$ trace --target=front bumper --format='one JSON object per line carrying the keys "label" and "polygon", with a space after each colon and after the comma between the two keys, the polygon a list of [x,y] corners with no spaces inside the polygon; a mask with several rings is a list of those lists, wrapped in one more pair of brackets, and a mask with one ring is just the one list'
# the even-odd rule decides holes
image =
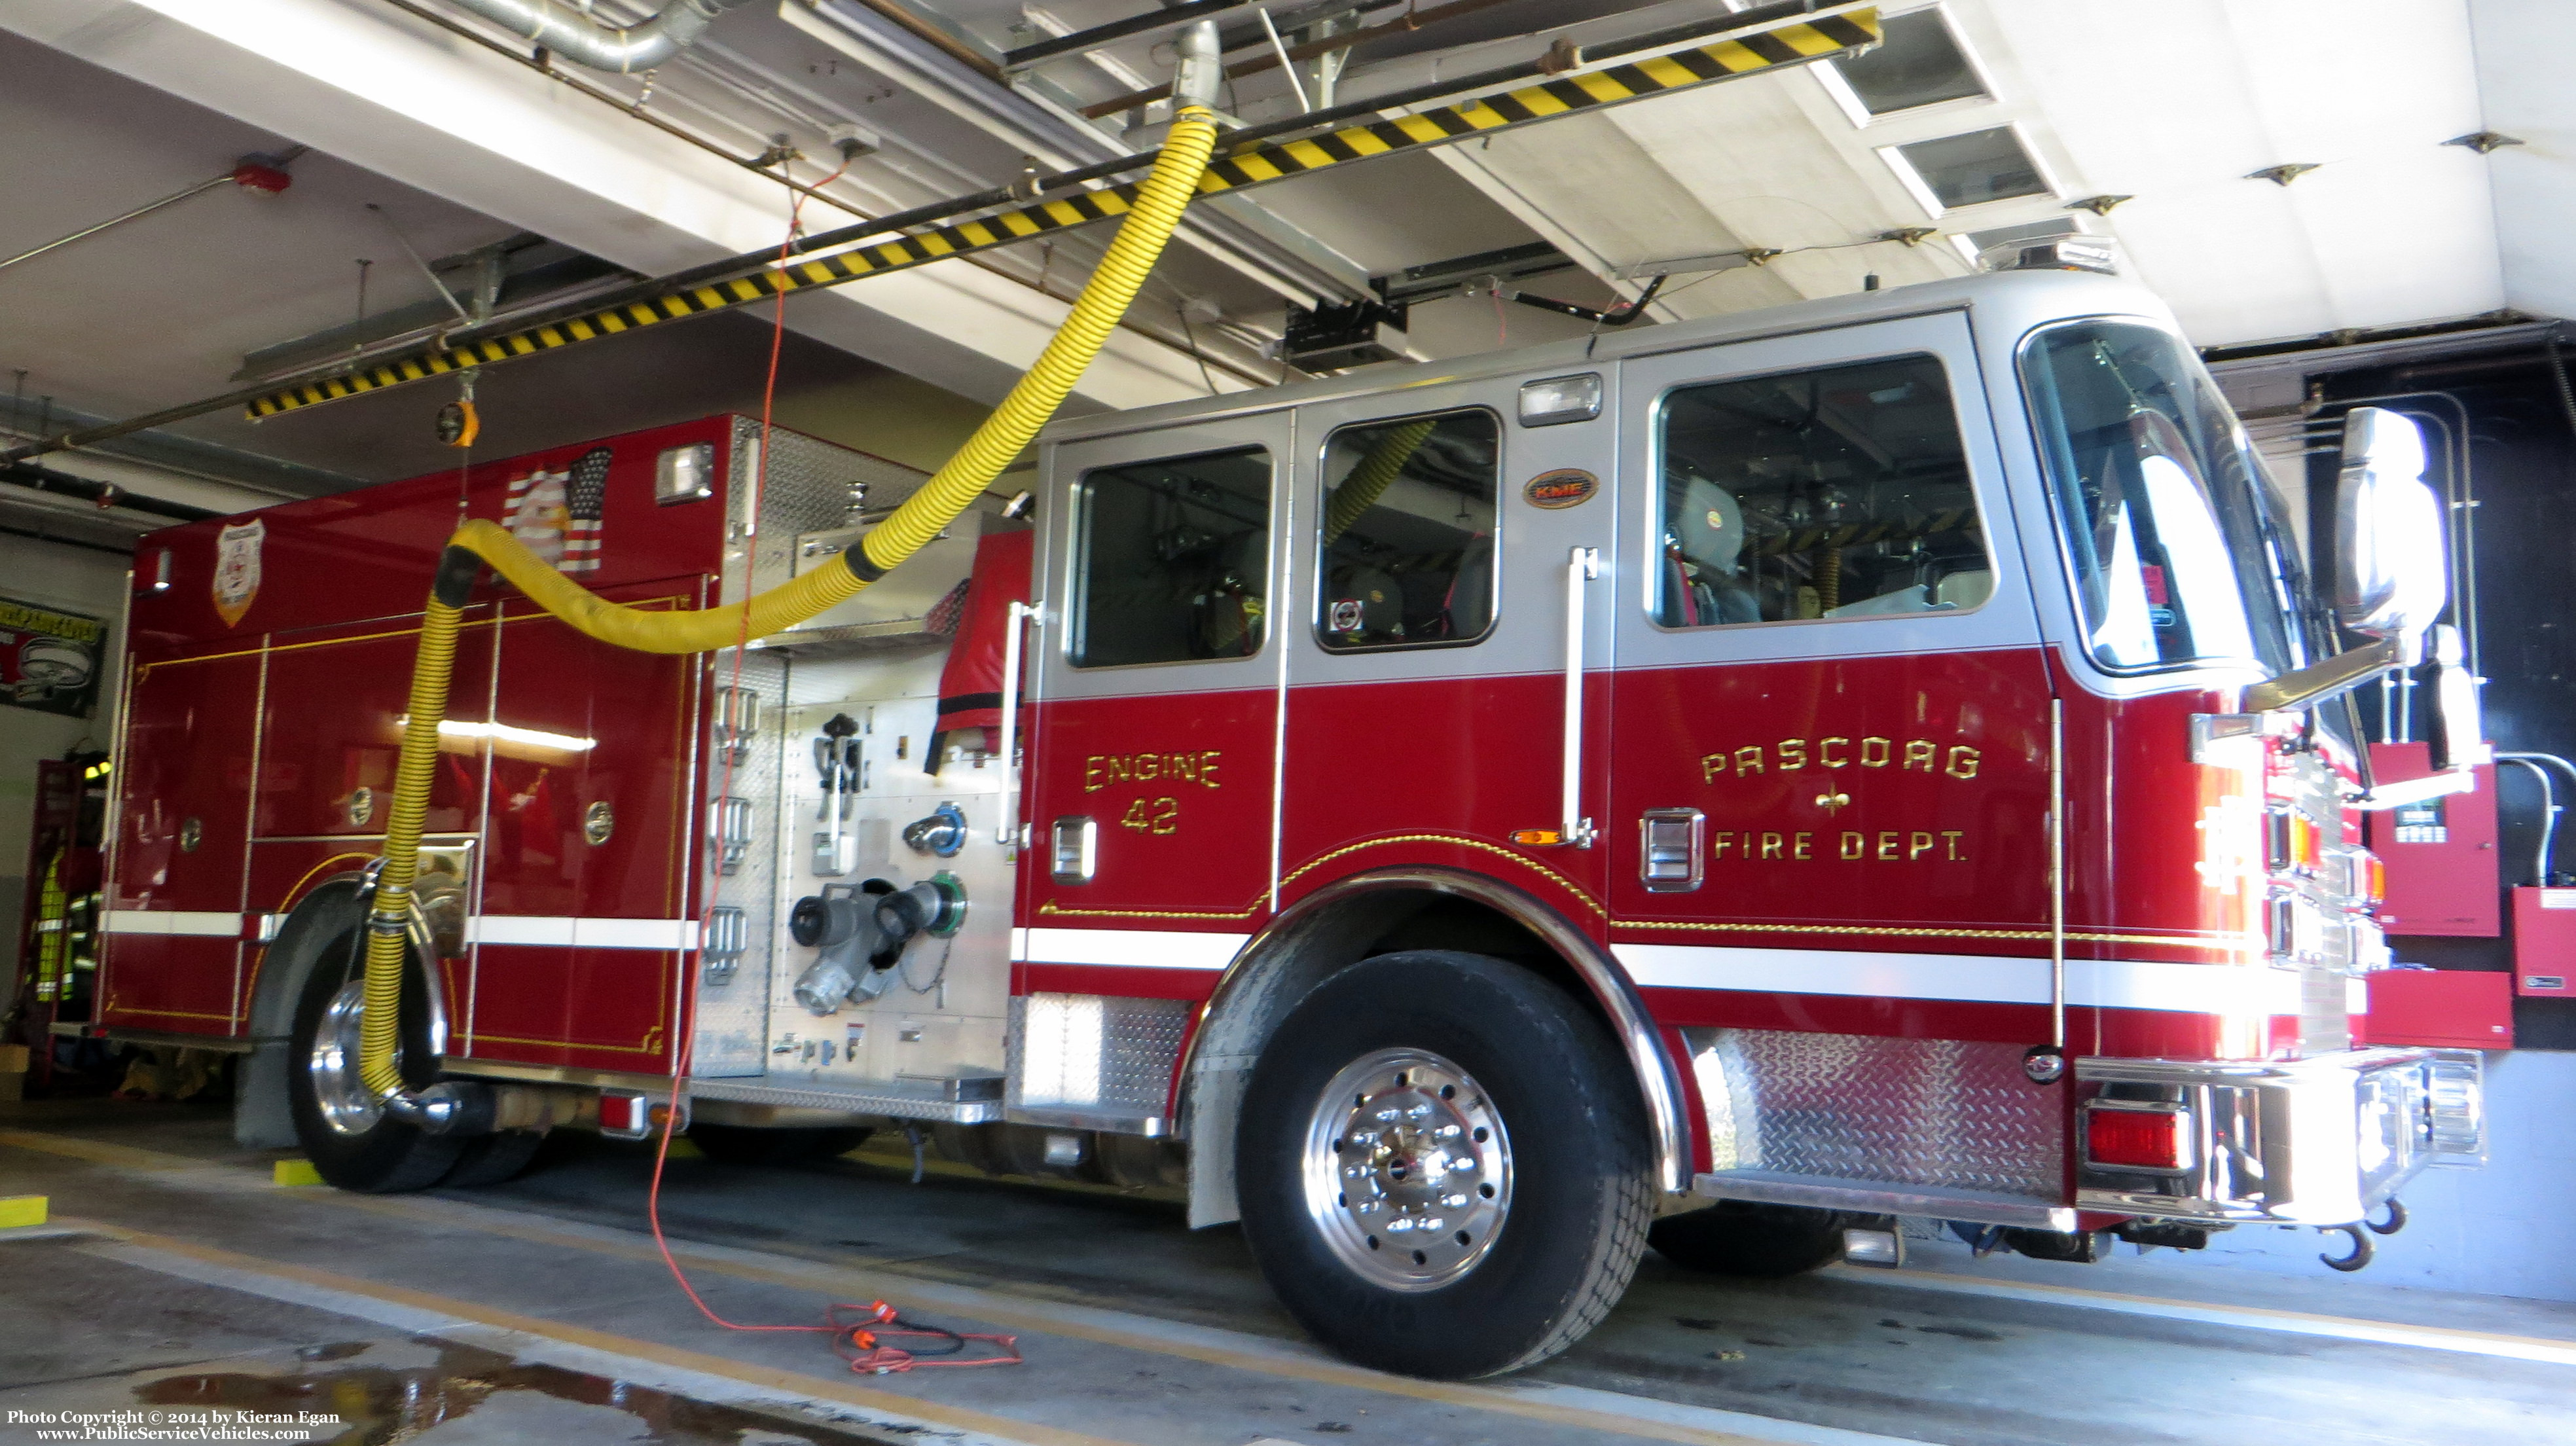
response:
{"label": "front bumper", "polygon": [[2076,1061],[2076,1077],[2087,1108],[2149,1105],[2186,1114],[2193,1148],[2182,1169],[2156,1170],[2105,1165],[2091,1160],[2080,1120],[2077,1135],[2076,1207],[2121,1215],[2205,1221],[2339,1225],[2363,1219],[2428,1164],[2484,1164],[2483,1057],[2474,1051],[2377,1048],[2278,1062],[2208,1062],[2090,1058]]}

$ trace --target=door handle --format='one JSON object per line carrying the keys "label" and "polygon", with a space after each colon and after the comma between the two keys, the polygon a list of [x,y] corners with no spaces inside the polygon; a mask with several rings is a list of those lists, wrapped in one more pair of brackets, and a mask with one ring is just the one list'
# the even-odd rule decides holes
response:
{"label": "door handle", "polygon": [[1096,872],[1098,832],[1096,820],[1089,816],[1062,816],[1055,820],[1051,828],[1050,849],[1051,877],[1059,884],[1087,884]]}
{"label": "door handle", "polygon": [[1697,890],[1703,883],[1705,816],[1696,808],[1660,808],[1646,811],[1640,818],[1640,879],[1649,892],[1684,892]]}

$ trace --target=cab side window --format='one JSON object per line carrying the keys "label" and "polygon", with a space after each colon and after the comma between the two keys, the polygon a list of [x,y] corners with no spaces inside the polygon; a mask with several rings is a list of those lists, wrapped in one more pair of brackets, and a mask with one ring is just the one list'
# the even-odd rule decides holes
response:
{"label": "cab side window", "polygon": [[1265,636],[1273,463],[1267,449],[1251,448],[1098,468],[1084,474],[1077,486],[1071,664],[1077,668],[1243,657],[1259,652]]}
{"label": "cab side window", "polygon": [[1495,555],[1500,429],[1492,412],[1473,409],[1342,427],[1328,439],[1323,461],[1316,632],[1322,647],[1340,653],[1478,641],[1490,631],[1496,613]]}
{"label": "cab side window", "polygon": [[1993,576],[1946,377],[1937,358],[1909,357],[1683,387],[1666,397],[1660,420],[1662,554],[1655,591],[1658,622],[1675,628],[1966,611],[1979,606],[1992,591]]}

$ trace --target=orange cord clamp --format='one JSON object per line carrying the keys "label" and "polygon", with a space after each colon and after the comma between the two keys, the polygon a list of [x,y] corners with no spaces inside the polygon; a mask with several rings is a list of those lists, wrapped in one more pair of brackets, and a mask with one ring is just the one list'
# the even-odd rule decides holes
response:
{"label": "orange cord clamp", "polygon": [[[1015,1336],[954,1331],[901,1317],[889,1303],[879,1300],[865,1307],[834,1303],[826,1312],[834,1334],[834,1347],[855,1373],[881,1375],[907,1372],[917,1368],[1023,1365]],[[944,1343],[933,1349],[901,1347],[885,1343],[887,1337],[903,1337]],[[996,1352],[981,1357],[960,1359],[969,1341],[988,1343]],[[842,1312],[864,1312],[855,1322],[844,1318]]]}

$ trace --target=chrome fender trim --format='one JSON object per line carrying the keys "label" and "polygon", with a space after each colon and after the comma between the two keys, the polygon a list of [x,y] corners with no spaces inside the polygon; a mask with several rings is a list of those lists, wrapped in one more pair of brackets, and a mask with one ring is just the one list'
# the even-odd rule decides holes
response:
{"label": "chrome fender trim", "polygon": [[[1497,911],[1536,934],[1582,979],[1612,1025],[1637,1082],[1650,1125],[1658,1179],[1666,1192],[1687,1193],[1693,1184],[1688,1107],[1681,1079],[1634,984],[1608,950],[1555,910],[1522,890],[1470,871],[1433,866],[1379,869],[1340,879],[1299,900],[1248,941],[1222,974],[1185,1048],[1175,1081],[1184,1122],[1195,1113],[1197,1082],[1202,1068],[1248,1068],[1260,1041],[1227,1037],[1275,973],[1271,964],[1288,959],[1345,913],[1348,905],[1372,895],[1400,891],[1432,892],[1473,901]],[[1200,1136],[1193,1123],[1185,1133]],[[1223,1168],[1230,1183],[1230,1159]]]}
{"label": "chrome fender trim", "polygon": [[[284,1038],[290,1030],[294,1008],[312,968],[323,966],[318,957],[295,978],[272,984],[267,961],[283,956],[299,939],[300,930],[334,907],[353,907],[362,925],[372,892],[371,880],[361,869],[337,873],[313,885],[285,916],[274,939],[264,946],[247,1027],[250,1038]],[[422,967],[429,1038],[433,1054],[444,1056],[450,1039],[450,1014],[432,926],[415,896],[410,910],[409,935]],[[263,1014],[274,1028],[262,1031]]]}

